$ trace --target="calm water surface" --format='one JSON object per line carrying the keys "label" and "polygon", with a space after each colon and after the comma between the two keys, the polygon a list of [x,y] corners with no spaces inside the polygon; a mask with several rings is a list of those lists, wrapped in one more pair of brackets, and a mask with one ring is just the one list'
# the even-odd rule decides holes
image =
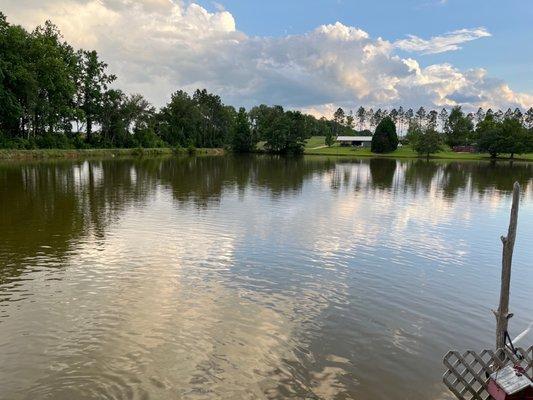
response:
{"label": "calm water surface", "polygon": [[533,318],[533,167],[527,164],[429,163],[419,161],[355,160],[208,157],[204,158],[122,160],[0,164],[0,399],[66,399],[399,399],[420,400],[449,398],[441,383],[442,355],[449,349],[492,347],[494,322],[490,309],[497,306],[500,268],[501,236],[507,229],[512,183],[518,179],[524,188],[512,283],[512,335],[519,333]]}

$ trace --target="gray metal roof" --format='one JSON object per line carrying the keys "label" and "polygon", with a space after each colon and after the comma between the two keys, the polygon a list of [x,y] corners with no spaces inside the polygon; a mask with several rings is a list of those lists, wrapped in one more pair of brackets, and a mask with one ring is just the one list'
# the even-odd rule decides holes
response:
{"label": "gray metal roof", "polygon": [[363,142],[368,141],[372,141],[372,136],[338,136],[336,140],[339,141],[359,141]]}

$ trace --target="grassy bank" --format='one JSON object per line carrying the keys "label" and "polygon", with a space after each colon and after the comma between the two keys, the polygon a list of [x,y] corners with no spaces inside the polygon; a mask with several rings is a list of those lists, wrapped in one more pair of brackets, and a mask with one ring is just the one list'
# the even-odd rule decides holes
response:
{"label": "grassy bank", "polygon": [[[408,146],[404,146],[391,153],[381,154],[372,153],[369,148],[363,148],[343,147],[337,144],[330,147],[324,147],[324,137],[312,137],[307,143],[305,149],[305,154],[310,155],[344,156],[359,157],[380,157],[403,158],[425,158],[424,156],[420,156]],[[490,160],[489,154],[479,153],[458,153],[450,150],[446,150],[432,155],[430,158],[435,159],[466,160]],[[533,153],[525,154],[515,155],[514,160],[520,160],[533,161]],[[498,159],[509,159],[509,156],[503,155]]]}
{"label": "grassy bank", "polygon": [[[102,158],[125,157],[136,157],[145,156],[149,157],[179,155],[187,155],[189,151],[185,148],[174,149],[170,148],[122,148],[118,149],[38,149],[32,150],[0,149],[0,160],[24,160],[57,159]],[[426,158],[419,155],[408,146],[404,146],[391,153],[381,154],[372,153],[369,148],[363,148],[343,147],[336,144],[331,147],[325,146],[323,136],[314,136],[307,141],[304,154],[311,155],[353,157],[377,157],[400,158]],[[490,155],[481,153],[459,153],[448,150],[431,155],[430,159],[457,160],[490,160]],[[196,155],[223,155],[225,151],[219,148],[201,148],[196,150]],[[533,161],[533,153],[514,156],[514,160]],[[508,161],[509,156],[503,155],[499,159]],[[261,149],[261,144],[257,147]]]}
{"label": "grassy bank", "polygon": [[[167,148],[151,148],[147,149],[141,148],[132,148],[122,149],[71,149],[67,150],[55,149],[17,150],[15,149],[0,149],[0,160],[13,160],[36,159],[57,159],[64,158],[68,159],[85,158],[95,158],[145,156],[168,156],[178,154],[188,155],[188,150],[184,148],[177,149]],[[224,153],[224,149],[196,149],[196,154],[201,155],[220,155]]]}

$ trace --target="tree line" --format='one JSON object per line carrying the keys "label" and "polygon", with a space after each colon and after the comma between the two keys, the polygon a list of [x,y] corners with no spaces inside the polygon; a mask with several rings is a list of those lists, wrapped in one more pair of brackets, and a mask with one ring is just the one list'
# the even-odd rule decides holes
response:
{"label": "tree line", "polygon": [[30,149],[35,148],[177,147],[229,147],[235,151],[246,152],[255,150],[260,142],[265,151],[280,153],[301,153],[307,139],[312,136],[324,136],[326,145],[331,146],[338,135],[371,135],[383,120],[391,120],[401,135],[406,133],[412,144],[425,152],[430,144],[438,147],[443,143],[451,147],[472,145],[495,156],[501,153],[517,154],[531,150],[533,141],[529,139],[533,126],[533,107],[523,113],[520,109],[500,111],[478,109],[477,113],[466,114],[459,108],[426,111],[422,106],[416,111],[401,107],[388,110],[359,107],[355,113],[338,108],[331,119],[321,118],[276,106],[260,105],[247,110],[224,104],[220,96],[200,89],[191,94],[181,90],[175,91],[166,105],[157,110],[141,94],[127,94],[115,87],[116,76],[108,72],[108,67],[95,51],[77,50],[65,41],[57,27],[49,21],[30,32],[20,26],[10,24],[0,11],[0,148]]}
{"label": "tree line", "polygon": [[334,136],[342,133],[353,134],[353,130],[332,120],[316,118],[297,111],[284,110],[281,106],[260,105],[248,111],[224,104],[219,96],[203,90],[196,90],[192,95],[180,90],[173,94],[168,104],[157,110],[140,94],[127,94],[113,86],[117,76],[109,73],[107,64],[101,60],[96,51],[77,50],[64,41],[58,28],[49,21],[30,32],[19,26],[10,24],[0,12],[0,147],[25,149],[38,148],[139,147],[157,147],[170,146],[215,148],[229,146],[238,151],[252,151],[261,140],[266,150],[279,153],[303,151],[305,140],[312,135]]}
{"label": "tree line", "polygon": [[475,125],[484,120],[486,116],[491,117],[497,121],[502,121],[506,119],[515,119],[522,123],[526,129],[533,129],[533,106],[524,112],[519,108],[512,109],[508,107],[507,111],[487,109],[486,111],[481,107],[474,113],[464,114],[459,107],[452,108],[450,111],[446,108],[439,110],[427,110],[423,106],[415,111],[411,108],[405,110],[402,106],[389,110],[380,108],[375,111],[371,108],[366,109],[361,105],[354,114],[352,110],[347,113],[340,107],[335,113],[335,120],[353,128],[356,128],[361,131],[368,130],[372,131],[384,118],[390,117],[396,125],[401,133],[408,131],[410,126],[415,123],[422,126],[432,127],[437,130],[437,127],[444,128],[451,123],[453,124],[459,114],[467,119]]}
{"label": "tree line", "polygon": [[514,111],[509,109],[504,113],[500,110],[495,112],[491,109],[485,111],[480,107],[476,113],[465,114],[460,107],[453,107],[448,115],[444,110],[440,111],[442,116],[440,126],[431,119],[413,119],[409,124],[406,139],[418,153],[428,156],[443,149],[443,145],[458,151],[472,151],[488,153],[493,159],[502,154],[508,154],[512,159],[517,154],[533,152],[533,107],[524,114],[518,107]]}
{"label": "tree line", "polygon": [[[411,145],[416,152],[428,156],[441,150],[446,147],[460,151],[473,151],[489,153],[494,158],[502,154],[508,154],[512,158],[517,154],[533,152],[533,107],[524,112],[520,108],[510,109],[506,111],[479,108],[476,113],[465,113],[460,106],[455,106],[449,112],[445,107],[439,112],[435,110],[426,111],[424,107],[420,107],[415,113],[411,108],[404,112],[403,107],[386,110],[379,109],[375,112],[371,109],[367,110],[363,107],[359,108],[355,115],[351,112],[347,115],[341,107],[334,113],[334,121],[351,128],[357,123],[360,129],[365,128],[361,133],[370,132],[369,128],[375,131],[372,144],[372,151],[378,153],[394,151],[398,142],[396,138],[397,130],[407,133],[402,141]],[[387,135],[384,136],[383,127],[386,128]],[[388,134],[390,138],[383,140]]]}

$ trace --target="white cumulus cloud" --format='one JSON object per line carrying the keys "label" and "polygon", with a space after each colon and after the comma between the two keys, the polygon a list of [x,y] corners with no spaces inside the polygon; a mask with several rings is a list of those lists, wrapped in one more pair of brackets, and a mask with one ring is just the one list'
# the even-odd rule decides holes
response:
{"label": "white cumulus cloud", "polygon": [[420,52],[454,50],[466,41],[489,35],[483,28],[457,31],[427,40],[411,37],[402,41],[393,42],[380,38],[373,38],[364,30],[338,23],[320,26],[308,33],[274,38],[250,36],[238,30],[233,14],[220,7],[213,13],[194,3],[166,0],[41,0],[3,0],[2,10],[11,22],[21,24],[30,29],[49,18],[57,24],[67,40],[75,46],[97,50],[113,72],[119,76],[118,86],[130,92],[140,92],[157,105],[162,105],[177,88],[191,91],[197,88],[206,88],[221,95],[228,104],[249,106],[261,103],[274,104],[326,113],[338,106],[353,108],[359,105],[378,107],[400,106],[413,107],[422,105],[432,107],[463,105],[467,107],[528,107],[533,105],[533,95],[512,91],[503,81],[491,78],[484,69],[462,70],[448,64],[437,64],[423,67],[413,58],[403,58],[397,54],[398,49]]}

